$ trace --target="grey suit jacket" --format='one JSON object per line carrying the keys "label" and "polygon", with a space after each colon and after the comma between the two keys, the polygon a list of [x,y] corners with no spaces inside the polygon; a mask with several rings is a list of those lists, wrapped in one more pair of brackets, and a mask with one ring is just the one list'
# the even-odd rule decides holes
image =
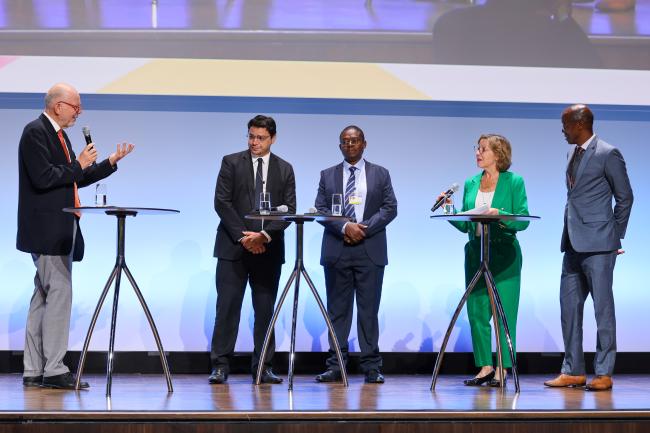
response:
{"label": "grey suit jacket", "polygon": [[[621,248],[620,239],[624,238],[633,202],[633,194],[623,157],[619,150],[596,136],[586,150],[578,168],[574,187],[570,188],[567,182],[567,199],[564,218],[564,227],[560,251],[566,251],[569,239],[574,250],[578,252],[595,252],[612,251]],[[574,147],[570,153],[568,161],[573,157]],[[612,209],[612,197],[615,201],[615,205]]]}
{"label": "grey suit jacket", "polygon": [[[397,201],[393,191],[390,175],[387,169],[371,163],[366,160],[365,164],[367,191],[364,207],[364,220],[359,223],[369,226],[366,230],[366,237],[362,242],[372,262],[377,265],[384,266],[388,263],[387,253],[386,226],[397,216]],[[331,198],[334,193],[343,194],[343,162],[322,171],[315,205],[319,213],[331,214]],[[335,264],[339,258],[344,245],[342,230],[344,222],[325,222],[321,224],[325,227],[323,235],[321,254],[321,265],[327,266]]]}

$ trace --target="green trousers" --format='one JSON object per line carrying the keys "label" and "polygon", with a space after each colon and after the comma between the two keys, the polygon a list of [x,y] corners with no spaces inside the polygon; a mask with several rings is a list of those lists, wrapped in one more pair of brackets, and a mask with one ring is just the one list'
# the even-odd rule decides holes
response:
{"label": "green trousers", "polygon": [[[518,241],[514,239],[502,240],[498,238],[491,242],[489,266],[495,281],[504,310],[513,345],[515,351],[517,317],[519,303],[522,260],[521,250]],[[492,359],[492,339],[491,330],[492,312],[489,298],[484,278],[481,278],[470,295],[467,302],[467,310],[471,331],[475,365],[479,367],[495,365]],[[468,242],[465,247],[465,276],[467,286],[480,266],[480,238]],[[503,326],[499,321],[503,365],[508,368],[512,366],[504,331]]]}

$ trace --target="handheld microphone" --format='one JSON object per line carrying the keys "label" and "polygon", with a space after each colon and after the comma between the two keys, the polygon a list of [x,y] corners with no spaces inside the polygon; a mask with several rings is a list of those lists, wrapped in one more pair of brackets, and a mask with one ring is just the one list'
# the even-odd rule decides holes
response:
{"label": "handheld microphone", "polygon": [[87,145],[88,145],[93,142],[90,134],[90,130],[88,126],[84,126],[83,128],[82,126],[82,132],[84,136],[86,144]]}
{"label": "handheld microphone", "polygon": [[[82,127],[82,131],[86,144],[87,145],[88,145],[92,143],[92,139],[90,134],[90,130],[88,126],[84,126]],[[90,165],[95,166],[96,166],[96,162],[94,162]]]}
{"label": "handheld microphone", "polygon": [[433,212],[443,205],[448,198],[452,196],[455,192],[459,190],[459,184],[457,183],[453,183],[450,187],[443,195],[440,199],[436,201],[436,202],[431,209],[432,213]]}

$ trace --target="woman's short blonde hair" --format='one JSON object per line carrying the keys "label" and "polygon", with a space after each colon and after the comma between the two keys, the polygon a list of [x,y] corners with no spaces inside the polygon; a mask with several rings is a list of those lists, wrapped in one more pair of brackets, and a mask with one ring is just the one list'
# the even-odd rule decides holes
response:
{"label": "woman's short blonde hair", "polygon": [[495,155],[497,168],[500,173],[508,170],[512,163],[512,152],[511,145],[508,139],[503,136],[496,134],[482,134],[478,140],[477,144],[482,140],[487,140],[489,147]]}

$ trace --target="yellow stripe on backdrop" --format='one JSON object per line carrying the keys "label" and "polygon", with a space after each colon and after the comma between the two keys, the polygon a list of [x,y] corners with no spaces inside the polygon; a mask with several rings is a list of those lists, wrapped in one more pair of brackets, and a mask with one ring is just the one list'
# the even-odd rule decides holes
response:
{"label": "yellow stripe on backdrop", "polygon": [[196,95],[217,96],[329,98],[412,100],[429,100],[429,97],[376,64],[354,63],[229,60],[170,59],[158,59],[149,62],[100,89],[98,93],[127,94]]}

